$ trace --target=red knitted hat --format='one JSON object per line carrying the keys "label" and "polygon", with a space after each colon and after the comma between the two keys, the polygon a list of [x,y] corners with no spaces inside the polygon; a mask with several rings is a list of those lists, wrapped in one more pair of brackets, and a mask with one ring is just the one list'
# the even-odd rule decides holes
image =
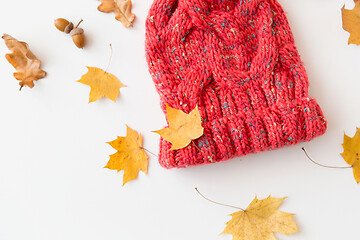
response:
{"label": "red knitted hat", "polygon": [[326,131],[326,122],[320,108],[314,99],[308,97],[308,81],[306,72],[295,45],[292,33],[283,10],[276,0],[154,0],[146,22],[146,54],[150,73],[160,96],[163,110],[166,111],[165,104],[188,113],[198,105],[204,129],[204,135],[198,139],[184,149],[168,151],[172,144],[161,138],[160,149],[160,164],[166,168],[181,167],[223,161],[233,157],[266,150],[275,149],[285,145],[292,145],[302,141],[308,141]]}

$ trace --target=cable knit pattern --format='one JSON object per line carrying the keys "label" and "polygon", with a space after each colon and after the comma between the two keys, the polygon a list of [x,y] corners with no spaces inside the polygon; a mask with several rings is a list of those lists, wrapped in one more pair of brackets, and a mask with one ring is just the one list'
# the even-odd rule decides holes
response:
{"label": "cable knit pattern", "polygon": [[166,111],[165,104],[188,113],[197,105],[201,115],[205,134],[184,149],[169,151],[171,144],[161,138],[159,163],[166,168],[181,167],[223,161],[233,157],[261,151],[275,149],[285,145],[291,145],[301,141],[308,141],[326,131],[326,122],[320,108],[314,99],[308,97],[308,81],[306,72],[295,45],[292,33],[283,10],[276,0],[154,0],[146,21],[146,55],[150,73],[160,95],[163,111]]}

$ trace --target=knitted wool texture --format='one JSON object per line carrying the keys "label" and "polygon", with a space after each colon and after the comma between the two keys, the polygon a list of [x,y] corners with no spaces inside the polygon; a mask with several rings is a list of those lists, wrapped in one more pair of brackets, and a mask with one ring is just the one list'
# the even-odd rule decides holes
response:
{"label": "knitted wool texture", "polygon": [[161,99],[163,112],[166,112],[165,104],[188,113],[198,105],[204,129],[204,135],[183,149],[169,151],[172,144],[161,138],[159,160],[161,165],[166,168],[181,167],[223,161],[233,157],[266,150],[275,149],[285,145],[292,145],[302,141],[308,141],[324,133],[326,129],[326,121],[315,99],[308,97],[308,78],[302,62],[295,46],[293,36],[283,9],[276,0],[154,0],[146,21],[146,55],[150,73]]}

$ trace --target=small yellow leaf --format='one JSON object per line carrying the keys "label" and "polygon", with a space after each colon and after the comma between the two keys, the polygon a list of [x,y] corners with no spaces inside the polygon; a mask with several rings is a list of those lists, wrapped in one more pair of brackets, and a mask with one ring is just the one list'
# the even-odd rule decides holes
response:
{"label": "small yellow leaf", "polygon": [[360,163],[359,159],[360,149],[360,130],[358,127],[353,138],[351,138],[345,134],[344,135],[344,140],[342,145],[344,150],[343,154],[342,152],[341,154],[344,159],[353,169],[354,178],[358,184],[360,181]]}
{"label": "small yellow leaf", "polygon": [[120,82],[114,75],[104,71],[102,69],[94,67],[88,67],[88,72],[84,75],[82,77],[78,82],[82,83],[91,87],[91,90],[89,96],[89,103],[96,101],[103,97],[106,97],[110,99],[115,102],[117,97],[118,97],[120,88],[126,86]]}
{"label": "small yellow leaf", "polygon": [[257,197],[252,201],[245,211],[239,211],[231,214],[232,218],[227,224],[222,234],[227,233],[233,235],[233,240],[276,240],[274,232],[290,235],[299,231],[296,224],[293,219],[293,214],[291,214],[279,211],[278,208],[285,198],[274,198],[270,196],[267,198],[262,200],[258,200]]}
{"label": "small yellow leaf", "polygon": [[166,140],[172,144],[171,150],[181,149],[189,145],[191,141],[200,137],[203,135],[203,128],[201,124],[201,117],[198,109],[196,106],[188,115],[180,110],[169,107],[166,103],[167,119],[170,127],[155,131],[153,131],[160,135]]}
{"label": "small yellow leaf", "polygon": [[132,24],[135,18],[135,16],[131,11],[132,5],[131,0],[98,0],[102,3],[98,6],[98,10],[102,12],[107,13],[114,12],[116,20],[120,21],[123,25],[123,26],[127,28],[132,26]]}
{"label": "small yellow leaf", "polygon": [[350,34],[349,41],[348,39],[348,44],[353,44],[360,45],[360,0],[354,0],[355,4],[355,7],[351,10],[345,9],[345,5],[341,8],[342,14],[343,28],[344,30],[349,32]]}
{"label": "small yellow leaf", "polygon": [[108,142],[113,148],[117,150],[116,154],[110,155],[110,159],[105,167],[110,169],[119,171],[124,170],[123,181],[123,185],[132,180],[136,179],[139,171],[143,171],[146,175],[148,168],[148,156],[143,148],[142,143],[142,136],[134,130],[127,126],[127,133],[126,137],[118,137],[115,141]]}

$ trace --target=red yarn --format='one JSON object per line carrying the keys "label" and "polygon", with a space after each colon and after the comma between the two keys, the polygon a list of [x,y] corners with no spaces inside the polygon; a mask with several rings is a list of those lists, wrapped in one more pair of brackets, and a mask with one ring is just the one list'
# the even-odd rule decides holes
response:
{"label": "red yarn", "polygon": [[162,102],[162,109],[166,111],[164,103],[188,113],[197,105],[201,114],[204,130],[204,135],[184,149],[169,151],[171,144],[162,138],[160,145],[160,164],[166,168],[181,167],[223,161],[233,157],[266,150],[275,149],[285,145],[291,145],[301,141],[308,141],[326,131],[326,122],[320,108],[314,99],[308,97],[308,81],[306,72],[295,45],[292,33],[283,10],[276,0],[154,0],[146,21],[146,55],[150,72]]}

